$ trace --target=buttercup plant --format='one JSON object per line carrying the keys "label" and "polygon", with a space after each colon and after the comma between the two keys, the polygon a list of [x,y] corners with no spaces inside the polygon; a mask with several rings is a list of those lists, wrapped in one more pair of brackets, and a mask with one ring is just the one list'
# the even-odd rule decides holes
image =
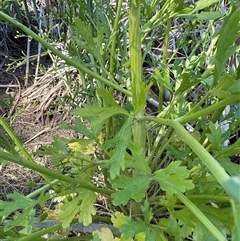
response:
{"label": "buttercup plant", "polygon": [[[24,241],[29,240],[57,240],[52,236],[60,229],[66,230],[72,225],[78,223],[88,226],[98,223],[112,224],[118,231],[118,235],[108,227],[74,238],[64,238],[68,240],[123,240],[219,240],[240,240],[240,190],[239,166],[228,160],[233,155],[239,155],[239,140],[225,147],[223,143],[239,130],[239,90],[240,68],[226,68],[229,58],[235,56],[240,47],[236,45],[239,34],[240,10],[231,5],[225,15],[215,11],[213,5],[219,6],[216,1],[200,0],[189,6],[182,1],[172,1],[168,0],[163,2],[131,0],[127,4],[120,0],[113,6],[108,2],[96,2],[66,1],[66,12],[63,20],[68,26],[71,37],[68,43],[69,56],[63,54],[42,38],[20,23],[1,11],[0,18],[12,24],[39,42],[43,46],[71,66],[75,67],[81,74],[83,87],[91,86],[94,90],[95,95],[88,97],[86,103],[74,109],[71,114],[75,117],[72,125],[62,123],[62,128],[73,130],[82,135],[82,139],[67,139],[55,137],[51,145],[43,147],[34,154],[39,155],[49,155],[57,170],[52,170],[35,163],[34,157],[27,152],[7,123],[0,116],[0,123],[14,143],[12,147],[5,139],[1,138],[0,158],[2,162],[10,161],[39,172],[46,179],[46,186],[27,196],[23,196],[18,193],[8,194],[9,202],[0,201],[0,215],[3,221],[12,213],[20,209],[23,213],[19,214],[3,228],[1,238]],[[205,35],[196,44],[196,48],[187,49],[189,43],[180,43],[173,52],[168,51],[174,21],[183,21],[189,25],[195,21],[207,26]],[[38,204],[45,206],[46,200],[62,199],[53,212],[54,219],[59,221],[55,226],[34,230],[34,207]],[[155,68],[148,79],[144,74],[143,66],[147,61],[148,54],[143,46],[154,46],[154,41],[148,43],[150,35],[154,40],[160,28],[164,28],[163,35],[162,56],[160,60],[150,59],[148,63],[159,64],[159,69]],[[157,116],[149,115],[146,111],[150,89],[153,84],[157,86],[159,94]],[[189,94],[200,85],[204,87],[204,95],[197,96],[198,101],[188,101]],[[226,133],[221,133],[221,127],[215,124],[222,118],[230,122],[232,126]],[[235,111],[226,117],[222,117],[222,112],[228,106]],[[171,98],[167,103],[163,97],[164,88],[171,92]],[[223,22],[220,29],[216,30],[213,23],[221,18]],[[38,218],[42,222],[51,214],[50,210]],[[14,228],[20,225],[26,228],[18,233]],[[104,204],[99,209],[96,203],[104,199]],[[82,15],[78,16],[78,6],[82,7]],[[50,187],[54,190],[50,196],[47,191]],[[184,55],[183,59],[177,58],[178,53]],[[65,174],[61,173],[64,168],[69,171]],[[211,39],[206,35],[213,34]],[[190,132],[186,126],[192,127]]]}

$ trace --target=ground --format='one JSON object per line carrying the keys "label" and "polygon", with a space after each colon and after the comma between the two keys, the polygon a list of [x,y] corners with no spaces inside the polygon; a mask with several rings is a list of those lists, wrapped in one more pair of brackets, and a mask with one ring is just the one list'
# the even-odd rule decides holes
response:
{"label": "ground", "polygon": [[[32,153],[42,146],[50,144],[55,135],[62,136],[66,138],[75,137],[72,131],[60,129],[59,125],[64,122],[70,123],[72,120],[70,113],[70,106],[62,106],[59,102],[61,97],[65,95],[67,91],[63,81],[59,81],[59,76],[52,74],[54,71],[49,60],[42,58],[41,63],[46,69],[45,73],[36,78],[34,74],[36,65],[34,63],[31,67],[29,77],[26,86],[26,76],[25,65],[18,68],[11,68],[7,71],[9,61],[4,59],[5,64],[0,69],[0,113],[12,128],[14,132],[30,153]],[[0,194],[0,199],[6,199],[6,194],[17,191],[26,195],[43,184],[43,180],[40,175],[32,171],[9,162],[5,167],[0,166],[0,181],[1,185]],[[47,157],[35,157],[35,160],[42,165],[49,166],[50,164]],[[22,47],[18,42],[16,52],[26,48],[26,42],[22,41]],[[26,182],[30,180],[37,183],[36,187],[27,186]],[[6,46],[1,46],[1,50],[5,51],[8,56],[12,58],[11,53],[7,52]],[[7,46],[13,48],[12,41],[11,46]]]}

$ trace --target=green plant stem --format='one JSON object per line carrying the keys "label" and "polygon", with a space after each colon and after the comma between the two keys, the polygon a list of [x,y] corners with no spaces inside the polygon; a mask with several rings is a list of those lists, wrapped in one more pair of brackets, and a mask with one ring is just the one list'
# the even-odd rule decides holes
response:
{"label": "green plant stem", "polygon": [[182,138],[185,143],[192,149],[199,158],[207,167],[217,180],[223,188],[227,191],[227,189],[225,186],[225,181],[229,179],[229,176],[221,166],[207,151],[185,128],[178,122],[173,120],[164,119],[156,117],[146,116],[148,117],[143,117],[139,118],[139,120],[144,121],[152,121],[156,123],[159,123],[164,125],[173,127],[178,133]]}
{"label": "green plant stem", "polygon": [[[169,70],[167,64],[168,47],[169,43],[169,38],[171,27],[171,17],[170,19],[168,15],[167,18],[167,20],[165,33],[164,42],[163,54],[162,61],[162,68],[164,81],[167,82],[167,85],[170,85],[169,76]],[[162,111],[164,98],[164,86],[162,85],[160,85],[159,92],[159,106],[158,108],[160,113]]]}
{"label": "green plant stem", "polygon": [[49,183],[45,185],[40,188],[39,188],[26,196],[26,197],[31,198],[32,198],[40,194],[42,194],[40,193],[47,190],[55,184],[56,184],[60,181],[56,179],[54,180]]}
{"label": "green plant stem", "polygon": [[31,156],[24,147],[21,142],[18,138],[14,133],[8,124],[7,124],[3,118],[3,117],[0,116],[0,126],[2,126],[5,130],[9,136],[13,141],[14,142],[18,149],[24,157],[28,160],[32,162],[34,162],[34,161]]}
{"label": "green plant stem", "polygon": [[46,176],[54,178],[67,183],[71,183],[78,186],[79,187],[95,192],[100,193],[111,199],[110,196],[112,192],[113,191],[100,188],[98,188],[92,185],[83,182],[81,183],[80,184],[79,180],[64,175],[56,171],[47,168],[37,164],[33,162],[31,162],[20,157],[16,157],[10,153],[6,152],[1,149],[0,150],[0,155],[2,159],[10,161],[38,172]]}
{"label": "green plant stem", "polygon": [[[24,146],[23,146],[21,142],[15,134],[10,127],[0,115],[0,126],[2,126],[5,130],[9,136],[13,141],[22,155],[30,162],[35,163],[34,159],[31,156],[27,151]],[[49,177],[43,174],[42,173],[42,177],[48,182],[52,181],[51,180]]]}
{"label": "green plant stem", "polygon": [[194,199],[210,201],[225,202],[230,202],[230,200],[229,196],[225,196],[211,195],[187,195],[187,198],[190,199]]}
{"label": "green plant stem", "polygon": [[[116,50],[117,40],[119,33],[119,26],[121,13],[122,5],[123,0],[119,0],[117,3],[117,7],[116,18],[114,22],[113,33],[113,37],[111,38],[111,42],[110,61],[110,67],[109,72],[112,79],[114,79],[114,75],[116,64]],[[106,127],[106,140],[109,140],[112,136],[114,134],[113,129],[114,131],[113,119],[114,118],[110,117],[107,122]],[[110,88],[109,92],[113,92],[112,88]],[[104,179],[106,180],[107,175],[103,175],[106,177]]]}
{"label": "green plant stem", "polygon": [[[143,109],[140,105],[142,96],[142,92],[144,87],[143,83],[142,62],[141,42],[140,21],[140,3],[134,0],[130,0],[129,15],[129,29],[130,51],[131,72],[132,86],[132,95],[135,113],[136,117],[141,116],[145,114],[145,105]],[[133,133],[134,143],[138,145],[143,151],[145,148],[145,122],[140,123],[135,121],[133,128]]]}
{"label": "green plant stem", "polygon": [[177,192],[177,196],[192,212],[202,223],[209,231],[218,241],[226,241],[226,239],[223,235],[209,220],[192,202],[186,197],[176,188]]}
{"label": "green plant stem", "polygon": [[207,102],[207,100],[211,94],[210,91],[205,95],[191,108],[186,115],[188,115],[188,116],[192,114],[192,113],[196,113],[203,104],[205,102]]}
{"label": "green plant stem", "polygon": [[145,34],[143,38],[144,39],[147,35],[148,32],[152,30],[153,25],[158,21],[159,21],[159,19],[163,18],[164,14],[165,13],[167,12],[167,8],[169,7],[171,0],[167,0],[162,7],[161,10],[156,13],[142,28],[142,30]]}
{"label": "green plant stem", "polygon": [[8,22],[17,27],[27,34],[33,38],[43,46],[51,51],[51,52],[59,57],[65,61],[67,65],[73,66],[79,70],[100,81],[108,86],[109,86],[129,96],[131,96],[131,92],[125,89],[114,83],[114,80],[110,81],[106,79],[89,69],[82,65],[75,59],[71,59],[65,55],[55,48],[45,40],[32,31],[28,28],[11,17],[5,14],[1,11],[0,12],[0,19],[1,19]]}
{"label": "green plant stem", "polygon": [[[187,195],[186,197],[191,200],[191,199],[193,200],[197,200],[195,199],[200,200],[212,201],[221,202],[230,202],[230,200],[229,196],[210,195]],[[148,198],[148,202],[152,204],[156,202],[158,203],[160,199],[164,197],[165,196],[152,196]]]}
{"label": "green plant stem", "polygon": [[46,234],[48,234],[55,231],[61,229],[61,227],[62,229],[61,224],[56,224],[58,225],[55,225],[51,227],[43,229],[34,233],[30,234],[26,237],[21,238],[17,241],[31,241],[35,240],[35,239],[40,237]]}
{"label": "green plant stem", "polygon": [[119,0],[117,3],[117,9],[116,18],[114,22],[113,32],[113,36],[111,40],[111,44],[110,61],[110,69],[109,71],[113,78],[114,78],[114,73],[116,62],[116,56],[115,58],[116,52],[116,48],[118,35],[119,27],[121,12],[122,4],[123,0]]}
{"label": "green plant stem", "polygon": [[172,128],[168,128],[166,132],[164,134],[164,138],[162,139],[161,137],[157,136],[156,141],[154,143],[154,147],[155,147],[151,154],[150,158],[150,162],[148,159],[148,163],[149,163],[152,170],[155,170],[152,168],[157,168],[157,165],[160,165],[160,167],[162,163],[159,164],[160,157],[168,144],[170,141],[174,131],[173,130]]}
{"label": "green plant stem", "polygon": [[227,106],[228,105],[235,103],[239,101],[240,101],[240,99],[239,94],[235,94],[217,103],[202,110],[196,112],[189,115],[187,114],[181,117],[176,118],[176,121],[183,124],[197,119],[201,117],[211,113]]}
{"label": "green plant stem", "polygon": [[[213,123],[216,123],[217,119],[218,121],[220,116],[221,116],[224,109],[224,107],[223,107],[219,109],[214,113],[214,114],[211,119],[212,124]],[[201,133],[201,137],[199,141],[202,145],[203,144],[206,138],[206,133],[209,133],[210,129],[209,131],[209,128],[205,128],[202,134]],[[209,144],[209,140],[208,143],[205,144],[207,145]]]}

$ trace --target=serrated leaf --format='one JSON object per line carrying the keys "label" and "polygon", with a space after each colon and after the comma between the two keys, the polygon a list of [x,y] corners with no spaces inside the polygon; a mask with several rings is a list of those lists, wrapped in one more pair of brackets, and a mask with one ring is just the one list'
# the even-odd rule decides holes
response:
{"label": "serrated leaf", "polygon": [[129,140],[130,142],[131,137],[131,133],[132,121],[133,121],[132,117],[129,117],[124,124],[121,129],[114,138],[107,141],[103,147],[103,149],[109,148],[114,148],[114,152],[110,159],[110,160],[107,161],[106,166],[109,167],[110,176],[112,179],[119,175],[121,170],[125,170],[125,154],[127,147]]}
{"label": "serrated leaf", "polygon": [[14,216],[14,219],[9,222],[5,225],[4,230],[6,232],[14,228],[15,227],[20,226],[25,228],[21,230],[22,233],[29,234],[32,232],[32,227],[35,214],[35,211],[33,206],[29,206],[22,210],[24,212],[18,214]]}
{"label": "serrated leaf", "polygon": [[123,225],[122,226],[119,231],[123,233],[125,238],[134,238],[136,235],[137,240],[141,240],[143,239],[140,238],[145,236],[145,238],[144,240],[151,241],[155,241],[166,240],[164,237],[163,233],[161,231],[158,227],[154,228],[153,226],[149,225],[145,225],[145,223],[139,221],[137,222],[129,218],[127,218],[127,223]]}
{"label": "serrated leaf", "polygon": [[[233,77],[227,74],[224,74],[219,80],[219,82],[216,87],[212,93],[213,96],[217,96],[219,99],[223,99],[227,98],[232,95],[231,94],[232,92],[231,93],[230,89],[236,82]],[[236,89],[235,90],[236,92]]]}
{"label": "serrated leaf", "polygon": [[160,201],[161,205],[162,205],[168,208],[169,211],[173,212],[176,204],[177,198],[177,196],[175,195],[169,195],[168,193],[160,199]]}
{"label": "serrated leaf", "polygon": [[233,214],[231,208],[232,207],[221,208],[217,208],[209,205],[205,205],[202,203],[198,204],[197,202],[198,207],[206,216],[218,229],[223,231],[223,233],[226,228],[230,231],[232,229],[234,225]]}
{"label": "serrated leaf", "polygon": [[112,215],[111,220],[113,224],[114,227],[119,228],[124,224],[127,223],[126,216],[124,214],[117,211],[117,212],[114,213],[114,215]]}
{"label": "serrated leaf", "polygon": [[173,216],[182,222],[190,227],[195,227],[196,223],[199,221],[193,214],[190,210],[189,208],[185,207],[184,207],[180,210],[178,210],[173,212]]}
{"label": "serrated leaf", "polygon": [[68,228],[70,225],[75,216],[79,213],[80,209],[80,205],[77,204],[80,202],[81,202],[81,197],[77,196],[79,197],[75,197],[71,202],[66,203],[61,206],[60,212],[59,212],[57,217],[62,223],[62,227],[64,228]]}
{"label": "serrated leaf", "polygon": [[212,235],[204,225],[200,223],[198,223],[195,228],[193,234],[193,236],[194,240],[203,241],[216,241],[218,240],[214,237]]}
{"label": "serrated leaf", "polygon": [[217,0],[200,0],[195,3],[195,7],[193,11],[197,11],[208,7],[217,2],[219,1]]}
{"label": "serrated leaf", "polygon": [[209,128],[211,132],[212,133],[207,133],[206,135],[213,146],[214,149],[221,150],[222,148],[223,141],[222,138],[222,133],[221,128],[222,127],[218,126],[217,127],[211,122],[210,121]]}
{"label": "serrated leaf", "polygon": [[128,112],[126,110],[119,106],[119,105],[114,98],[112,93],[111,92],[101,88],[97,88],[97,91],[100,97],[102,97],[107,104],[109,106],[113,107],[117,109],[119,109],[125,113],[127,116],[128,114]]}
{"label": "serrated leaf", "polygon": [[79,194],[80,195],[76,197],[71,201],[66,203],[61,206],[60,211],[58,215],[58,219],[62,222],[62,227],[64,228],[68,228],[73,220],[77,214],[79,214],[78,221],[84,225],[86,226],[92,223],[92,215],[96,215],[96,211],[93,205],[95,203],[96,199],[96,195],[94,192],[86,190],[81,190]]}
{"label": "serrated leaf", "polygon": [[201,20],[199,21],[206,20],[214,20],[219,18],[223,16],[222,15],[220,12],[204,12],[197,14],[193,14],[192,12],[188,14],[179,14],[176,16],[181,17],[182,17],[188,20]]}
{"label": "serrated leaf", "polygon": [[160,185],[162,189],[172,195],[177,193],[176,189],[177,189],[182,192],[184,192],[193,188],[194,188],[194,183],[193,185],[192,180],[186,180],[191,172],[184,166],[179,166],[181,165],[181,161],[174,161],[176,162],[171,162],[167,167],[161,170],[159,170],[154,173],[154,177],[153,179],[157,181]]}
{"label": "serrated leaf", "polygon": [[76,30],[81,37],[84,41],[82,41],[79,37],[75,38],[75,40],[79,46],[85,49],[93,55],[98,60],[101,65],[103,65],[103,59],[100,51],[102,48],[102,42],[104,31],[104,29],[103,28],[99,28],[98,35],[97,39],[92,36],[92,30],[90,26],[86,26],[85,22],[81,20],[78,18],[76,18],[74,23],[76,27]]}
{"label": "serrated leaf", "polygon": [[100,229],[102,230],[97,230],[92,233],[93,235],[96,234],[97,234],[101,241],[113,241],[114,239],[114,237],[111,230],[108,228],[103,227],[103,228]]}
{"label": "serrated leaf", "polygon": [[141,206],[142,213],[143,211],[145,225],[146,225],[150,224],[150,220],[151,221],[153,216],[152,209],[147,201],[145,201],[143,206]]}
{"label": "serrated leaf", "polygon": [[174,237],[174,240],[178,241],[182,241],[185,236],[187,236],[192,232],[192,230],[186,235],[183,229],[182,230],[183,225],[181,223],[181,227],[176,218],[171,214],[170,214],[168,218],[164,218],[160,220],[159,224],[164,227],[165,232],[167,232],[170,236]]}
{"label": "serrated leaf", "polygon": [[182,74],[182,78],[179,88],[176,89],[176,94],[181,93],[187,90],[189,90],[190,87],[193,86],[199,82],[198,80],[194,81],[191,81],[190,77],[191,78],[190,72],[186,71],[185,70]]}
{"label": "serrated leaf", "polygon": [[169,82],[170,81],[166,81],[163,76],[158,69],[156,69],[154,70],[154,74],[153,76],[155,80],[156,78],[157,83],[163,86],[167,89],[172,92],[172,87]]}
{"label": "serrated leaf", "polygon": [[135,144],[131,142],[130,142],[128,146],[129,150],[130,150],[132,155],[130,155],[129,154],[128,159],[126,164],[128,168],[134,168],[144,173],[151,174],[151,169],[149,166],[145,156],[144,150],[140,148],[140,147]]}
{"label": "serrated leaf", "polygon": [[35,215],[34,207],[37,203],[37,201],[31,199],[19,193],[15,192],[12,194],[8,194],[6,198],[14,200],[12,202],[8,201],[9,202],[0,200],[0,217],[2,217],[6,218],[14,212],[18,210],[20,210],[23,212],[16,215],[15,216],[14,220],[8,222],[4,228],[4,231],[7,231],[17,226],[30,227],[31,227],[33,219],[34,213]]}
{"label": "serrated leaf", "polygon": [[147,174],[135,177],[120,176],[112,181],[112,184],[114,188],[121,188],[121,190],[114,193],[112,195],[113,200],[113,204],[117,206],[118,205],[123,204],[121,205],[126,205],[131,198],[138,202],[142,200],[145,195],[146,190],[148,187],[150,183],[152,178],[151,175]]}
{"label": "serrated leaf", "polygon": [[42,146],[41,149],[33,153],[36,155],[40,155],[38,156],[45,155],[50,155],[50,158],[52,162],[54,165],[58,165],[60,161],[64,160],[68,155],[68,148],[67,146],[68,142],[69,141],[59,137],[53,137],[53,141],[50,146]]}
{"label": "serrated leaf", "polygon": [[[120,238],[117,238],[115,237],[114,241],[135,241],[132,239],[126,239],[123,233]],[[137,241],[141,241],[139,240],[137,239]],[[144,239],[144,241],[145,241],[145,240]]]}
{"label": "serrated leaf", "polygon": [[[111,220],[112,222],[114,227],[119,228],[122,226],[122,225],[127,223],[127,219],[125,215],[124,214],[117,211],[117,212],[114,213],[114,215],[112,215]],[[125,237],[123,233],[120,238],[115,238],[114,241],[134,241],[131,239],[125,239]]]}
{"label": "serrated leaf", "polygon": [[82,118],[76,118],[73,123],[72,125],[69,125],[65,123],[64,123],[59,126],[64,129],[71,129],[89,138],[89,139],[93,139],[94,137],[93,133],[84,125],[81,119]]}
{"label": "serrated leaf", "polygon": [[15,211],[20,209],[24,209],[28,207],[32,207],[33,208],[37,203],[37,201],[31,199],[19,193],[15,192],[12,194],[8,194],[7,197],[8,199],[12,199],[13,200],[12,202],[0,200],[0,216],[8,217],[9,215]]}
{"label": "serrated leaf", "polygon": [[231,13],[226,17],[222,26],[219,33],[219,37],[217,45],[217,49],[215,57],[215,70],[214,77],[215,81],[217,81],[221,74],[225,64],[229,57],[235,53],[237,48],[236,44],[234,47],[235,40],[236,41],[239,37],[240,35],[239,31],[240,13],[240,9],[232,8],[231,9]]}
{"label": "serrated leaf", "polygon": [[121,232],[125,234],[123,235],[127,238],[132,238],[137,234],[143,232],[145,232],[146,228],[144,223],[138,222],[135,221],[129,218],[127,218],[127,223],[121,226],[120,231]]}
{"label": "serrated leaf", "polygon": [[81,199],[82,197],[82,202],[80,206],[80,214],[78,220],[78,221],[83,223],[83,225],[87,226],[92,223],[92,216],[96,214],[96,209],[94,208],[94,204],[96,201],[97,196],[96,195],[94,192],[86,190],[82,190],[80,193]]}
{"label": "serrated leaf", "polygon": [[51,198],[50,192],[49,194],[48,192],[46,193],[43,191],[42,191],[38,198],[38,202],[39,204],[42,208],[45,207],[45,202]]}
{"label": "serrated leaf", "polygon": [[[233,223],[233,219],[231,209],[230,207],[226,208],[219,208],[208,205],[205,205],[202,203],[197,202],[196,204],[200,210],[223,235],[226,239],[227,234],[231,229],[232,231]],[[214,240],[213,236],[205,226],[202,226],[202,224],[198,222],[195,227],[195,231],[196,239],[203,240]],[[197,229],[199,228],[200,230]]]}
{"label": "serrated leaf", "polygon": [[84,105],[83,108],[78,108],[71,113],[74,115],[79,115],[79,116],[88,118],[90,117],[94,117],[94,118],[91,122],[91,123],[93,126],[101,124],[105,121],[110,117],[117,114],[127,114],[128,116],[128,112],[124,109],[119,106],[118,107],[101,107],[89,105]]}
{"label": "serrated leaf", "polygon": [[143,232],[136,234],[136,236],[135,237],[137,241],[145,241],[146,239],[146,233],[144,232]]}

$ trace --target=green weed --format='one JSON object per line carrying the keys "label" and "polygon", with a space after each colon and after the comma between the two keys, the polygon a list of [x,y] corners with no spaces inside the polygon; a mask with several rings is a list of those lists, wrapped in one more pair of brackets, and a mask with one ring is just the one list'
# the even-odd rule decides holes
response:
{"label": "green weed", "polygon": [[[233,5],[228,8],[226,14],[221,14],[217,1],[208,1],[200,0],[190,5],[182,1],[148,1],[130,0],[129,4],[119,1],[114,5],[107,1],[65,1],[65,12],[61,19],[69,31],[65,38],[69,56],[63,54],[42,38],[26,27],[0,11],[0,18],[14,25],[33,38],[54,54],[79,71],[82,83],[75,96],[85,94],[87,102],[71,112],[75,118],[72,125],[62,123],[62,128],[71,129],[82,135],[83,139],[67,139],[55,137],[51,145],[43,147],[34,154],[39,155],[49,155],[56,171],[38,165],[19,141],[1,116],[0,123],[16,145],[10,147],[4,139],[0,139],[0,160],[13,162],[41,173],[46,180],[47,186],[25,197],[17,193],[7,195],[11,202],[0,201],[0,215],[3,221],[12,213],[20,209],[21,213],[16,214],[15,219],[4,226],[2,238],[12,237],[16,240],[56,240],[50,236],[61,228],[66,229],[76,222],[82,223],[86,226],[102,222],[112,225],[119,230],[121,237],[115,237],[110,229],[102,229],[77,239],[98,241],[115,240],[199,240],[240,240],[239,222],[240,188],[239,165],[232,163],[229,159],[234,155],[239,155],[239,141],[227,145],[223,144],[239,130],[239,87],[240,68],[229,65],[229,59],[236,56],[240,48],[235,44],[239,37],[240,10]],[[60,221],[60,224],[36,232],[33,228],[34,207],[37,203],[44,207],[48,199],[52,200],[58,198],[60,203],[49,216]],[[146,107],[149,100],[149,91],[152,86],[157,87],[157,112],[156,116],[146,113]],[[223,121],[232,125],[222,132]],[[25,227],[22,231],[12,233],[18,225]],[[96,204],[98,200],[105,200],[101,209]],[[166,101],[163,94],[167,90],[171,97]],[[228,105],[230,111],[226,116],[222,113]],[[53,191],[50,196],[48,191],[51,185]],[[48,234],[48,238],[43,238],[43,234]],[[177,27],[183,31],[176,31]]]}

